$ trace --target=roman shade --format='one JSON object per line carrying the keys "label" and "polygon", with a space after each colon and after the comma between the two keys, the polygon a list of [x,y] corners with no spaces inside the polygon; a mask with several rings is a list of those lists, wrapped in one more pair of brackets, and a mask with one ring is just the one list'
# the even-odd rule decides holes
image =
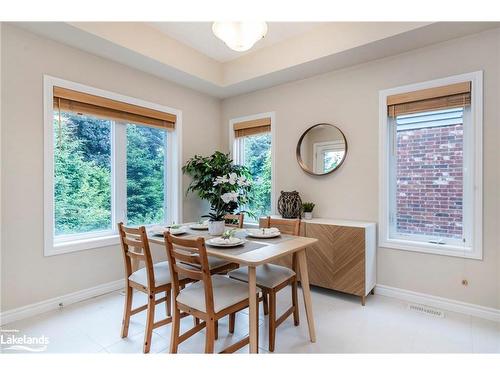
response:
{"label": "roman shade", "polygon": [[150,126],[163,129],[171,130],[175,129],[176,115],[144,107],[103,97],[55,86],[53,88],[53,101],[54,109],[65,112],[71,112],[79,114],[89,115],[101,118],[124,122]]}
{"label": "roman shade", "polygon": [[387,96],[387,109],[389,117],[395,117],[399,115],[409,114],[421,112],[438,110],[461,107],[470,105],[471,101],[471,81],[459,83],[404,93]]}
{"label": "roman shade", "polygon": [[267,117],[263,118],[241,122],[236,123],[233,125],[235,138],[248,136],[262,133],[271,132],[271,118]]}

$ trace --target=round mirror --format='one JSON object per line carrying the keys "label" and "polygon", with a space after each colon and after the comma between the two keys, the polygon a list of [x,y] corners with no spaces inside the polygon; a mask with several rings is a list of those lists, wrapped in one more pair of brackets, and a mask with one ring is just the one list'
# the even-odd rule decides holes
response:
{"label": "round mirror", "polygon": [[339,128],[331,124],[321,123],[312,126],[303,133],[298,142],[296,152],[297,159],[299,164],[304,171],[313,175],[325,175],[337,170],[345,159],[347,148],[347,142],[345,136]]}

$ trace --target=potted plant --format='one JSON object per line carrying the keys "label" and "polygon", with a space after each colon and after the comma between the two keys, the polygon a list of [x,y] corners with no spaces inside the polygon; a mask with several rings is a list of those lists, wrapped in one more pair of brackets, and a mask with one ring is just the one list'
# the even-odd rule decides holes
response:
{"label": "potted plant", "polygon": [[192,177],[192,180],[186,192],[195,192],[202,199],[207,200],[210,205],[210,212],[202,217],[209,217],[209,234],[214,235],[219,235],[223,233],[225,228],[224,215],[233,213],[248,202],[248,194],[251,189],[251,176],[246,166],[234,165],[228,155],[218,151],[207,157],[196,155],[192,158],[188,160],[182,169],[184,173]]}
{"label": "potted plant", "polygon": [[302,208],[304,213],[304,217],[307,221],[308,220],[312,219],[312,212],[315,206],[316,205],[312,202],[305,202],[302,204]]}

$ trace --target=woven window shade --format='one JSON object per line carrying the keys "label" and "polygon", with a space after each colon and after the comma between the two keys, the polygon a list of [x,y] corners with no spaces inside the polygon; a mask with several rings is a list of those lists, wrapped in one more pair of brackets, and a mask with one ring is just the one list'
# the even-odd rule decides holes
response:
{"label": "woven window shade", "polygon": [[164,129],[171,130],[175,129],[176,115],[143,107],[102,97],[54,86],[53,91],[53,96],[54,108],[59,111],[95,116],[100,118],[149,126]]}
{"label": "woven window shade", "polygon": [[236,123],[232,126],[234,127],[235,138],[242,137],[264,133],[271,131],[271,118],[262,118],[260,119],[252,120]]}
{"label": "woven window shade", "polygon": [[387,109],[389,117],[395,117],[399,115],[409,114],[421,112],[438,110],[468,106],[471,102],[471,81],[460,83],[405,93],[393,95],[387,97]]}

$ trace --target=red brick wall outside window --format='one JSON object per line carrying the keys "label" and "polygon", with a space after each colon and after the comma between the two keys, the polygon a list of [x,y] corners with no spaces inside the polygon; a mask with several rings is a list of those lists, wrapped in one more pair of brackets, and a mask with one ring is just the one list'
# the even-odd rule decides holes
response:
{"label": "red brick wall outside window", "polygon": [[448,238],[462,239],[463,197],[463,124],[459,124],[398,130],[397,135],[396,182],[396,231],[401,234],[412,234]]}

